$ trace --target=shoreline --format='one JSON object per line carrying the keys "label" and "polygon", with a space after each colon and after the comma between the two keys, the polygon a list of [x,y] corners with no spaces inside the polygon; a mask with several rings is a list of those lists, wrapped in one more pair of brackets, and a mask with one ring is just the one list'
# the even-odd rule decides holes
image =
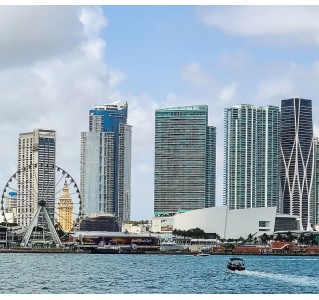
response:
{"label": "shoreline", "polygon": [[[65,249],[26,249],[20,249],[8,248],[10,249],[0,249],[0,256],[2,252],[3,253],[18,253],[41,254],[39,253],[46,254],[93,254],[89,251]],[[251,255],[256,256],[314,256],[318,256],[319,258],[319,253],[246,253],[224,253],[217,252],[213,253],[208,253],[210,257],[215,255],[234,256],[247,256]],[[143,255],[179,255],[196,256],[197,252],[184,252],[162,251],[148,251]],[[135,253],[130,253],[133,254]]]}

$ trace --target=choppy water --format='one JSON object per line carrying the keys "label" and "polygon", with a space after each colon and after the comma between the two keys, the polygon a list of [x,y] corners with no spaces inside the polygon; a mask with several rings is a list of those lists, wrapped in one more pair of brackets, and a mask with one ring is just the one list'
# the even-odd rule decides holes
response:
{"label": "choppy water", "polygon": [[319,257],[265,256],[242,256],[246,262],[246,271],[238,272],[232,272],[225,269],[229,256],[219,255],[214,255],[206,257],[199,257],[187,255],[121,255],[77,254],[17,254],[1,253],[0,258],[0,293],[5,294],[43,294],[136,294],[317,294],[319,290]]}

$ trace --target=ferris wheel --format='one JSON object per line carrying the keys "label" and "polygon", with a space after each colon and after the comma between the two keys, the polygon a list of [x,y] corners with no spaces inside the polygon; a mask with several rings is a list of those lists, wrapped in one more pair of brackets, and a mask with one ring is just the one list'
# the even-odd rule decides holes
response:
{"label": "ferris wheel", "polygon": [[28,243],[53,243],[61,246],[61,237],[65,236],[78,225],[82,218],[82,202],[79,188],[72,176],[62,168],[55,165],[39,163],[26,166],[14,173],[7,182],[2,192],[0,208],[3,222],[7,227],[21,234],[21,245],[28,245]]}

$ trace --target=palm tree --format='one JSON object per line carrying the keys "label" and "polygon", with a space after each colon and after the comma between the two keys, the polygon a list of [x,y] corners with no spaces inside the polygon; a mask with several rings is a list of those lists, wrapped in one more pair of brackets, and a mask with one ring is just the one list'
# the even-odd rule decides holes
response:
{"label": "palm tree", "polygon": [[309,245],[313,246],[314,245],[315,245],[317,241],[316,242],[316,237],[312,232],[309,236]]}
{"label": "palm tree", "polygon": [[290,231],[286,234],[285,239],[285,241],[290,242],[291,242],[296,239],[296,235],[295,237]]}
{"label": "palm tree", "polygon": [[176,236],[180,236],[179,232],[180,230],[175,229],[172,231],[172,235]]}
{"label": "palm tree", "polygon": [[241,244],[244,244],[245,240],[242,236],[237,240],[241,242]]}
{"label": "palm tree", "polygon": [[192,229],[191,229],[187,231],[189,236],[189,237],[197,239],[204,238],[206,237],[206,235],[205,231],[197,227]]}
{"label": "palm tree", "polygon": [[252,242],[253,236],[251,233],[249,235],[248,233],[247,240],[248,242]]}
{"label": "palm tree", "polygon": [[262,233],[264,234],[260,236],[260,240],[262,244],[266,245],[270,238],[267,234],[268,233]]}
{"label": "palm tree", "polygon": [[280,233],[278,234],[277,234],[276,238],[275,236],[275,241],[283,241],[284,240],[282,235]]}

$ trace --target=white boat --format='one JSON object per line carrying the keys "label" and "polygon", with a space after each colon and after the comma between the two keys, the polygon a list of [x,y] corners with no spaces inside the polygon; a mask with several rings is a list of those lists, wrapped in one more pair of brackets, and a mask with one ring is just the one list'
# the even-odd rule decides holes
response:
{"label": "white boat", "polygon": [[230,259],[227,265],[227,269],[231,270],[232,271],[244,271],[245,269],[245,261],[241,258],[230,258]]}
{"label": "white boat", "polygon": [[161,242],[160,247],[160,251],[181,251],[185,248],[181,245],[178,245],[175,241],[171,240],[165,240]]}
{"label": "white boat", "polygon": [[208,253],[201,252],[193,254],[195,256],[210,256],[210,254]]}
{"label": "white boat", "polygon": [[172,240],[165,240],[161,242],[161,245],[166,246],[172,246],[176,245],[176,242]]}
{"label": "white boat", "polygon": [[198,253],[198,256],[210,256],[210,254],[209,253],[205,253],[201,252],[203,253]]}

